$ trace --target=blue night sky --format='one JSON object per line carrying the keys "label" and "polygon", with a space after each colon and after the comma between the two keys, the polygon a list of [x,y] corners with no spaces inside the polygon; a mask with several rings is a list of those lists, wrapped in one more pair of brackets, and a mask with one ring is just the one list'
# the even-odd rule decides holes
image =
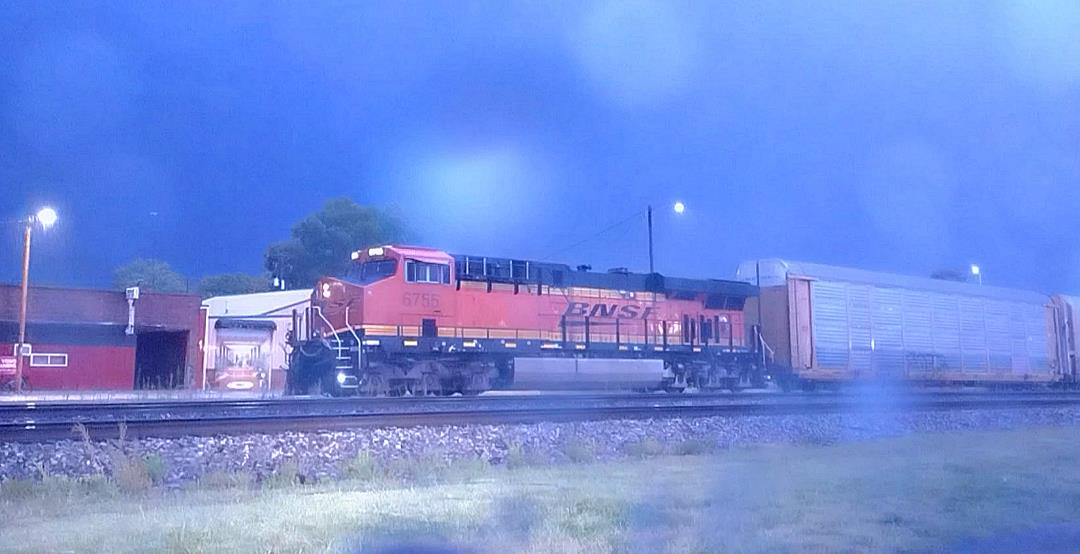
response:
{"label": "blue night sky", "polygon": [[[330,197],[345,196],[400,213],[424,244],[461,252],[646,269],[645,219],[630,215],[656,205],[657,269],[673,275],[731,277],[739,260],[770,256],[924,275],[939,268],[982,264],[988,284],[1080,293],[1080,3],[1074,2],[461,2],[43,2],[0,0],[0,219],[10,219],[48,202],[61,211],[61,226],[35,237],[34,271],[36,282],[106,286],[114,266],[138,256],[163,258],[191,277],[226,271],[260,271],[264,248]],[[0,281],[17,279],[19,229],[8,222],[0,235]],[[677,217],[669,208],[676,199],[686,203],[686,213]]]}

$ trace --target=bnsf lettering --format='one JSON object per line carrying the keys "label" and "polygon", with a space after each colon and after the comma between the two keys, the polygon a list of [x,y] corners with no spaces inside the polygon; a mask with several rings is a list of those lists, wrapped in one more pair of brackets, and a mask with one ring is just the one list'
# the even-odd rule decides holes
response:
{"label": "bnsf lettering", "polygon": [[573,317],[588,317],[631,319],[650,319],[655,311],[650,307],[643,307],[636,305],[625,305],[600,303],[591,305],[585,302],[569,302],[563,315]]}
{"label": "bnsf lettering", "polygon": [[617,304],[594,304],[590,312],[590,317],[602,317],[607,318],[614,317],[616,312],[619,307]]}
{"label": "bnsf lettering", "polygon": [[569,302],[566,310],[563,315],[570,316],[586,316],[589,305],[587,303],[579,302]]}

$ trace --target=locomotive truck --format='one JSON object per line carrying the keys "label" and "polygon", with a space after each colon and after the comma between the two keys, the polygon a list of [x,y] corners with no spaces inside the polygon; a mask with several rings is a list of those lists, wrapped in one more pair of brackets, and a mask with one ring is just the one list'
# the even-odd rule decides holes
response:
{"label": "locomotive truck", "polygon": [[322,278],[316,283],[310,308],[293,314],[287,392],[295,394],[432,395],[459,393],[470,395],[493,389],[628,389],[680,391],[690,386],[702,389],[732,388],[764,384],[764,364],[756,330],[744,328],[744,307],[758,288],[745,282],[668,277],[657,273],[637,274],[620,268],[603,273],[556,263],[453,254],[431,248],[389,245],[355,251],[346,276]]}

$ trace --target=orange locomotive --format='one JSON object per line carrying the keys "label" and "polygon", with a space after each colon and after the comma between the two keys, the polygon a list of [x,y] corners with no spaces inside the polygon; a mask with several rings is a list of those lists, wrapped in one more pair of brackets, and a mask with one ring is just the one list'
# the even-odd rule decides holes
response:
{"label": "orange locomotive", "polygon": [[[494,388],[619,388],[680,390],[687,387],[730,388],[763,380],[762,370],[743,325],[744,300],[756,294],[756,287],[741,282],[674,278],[617,269],[604,273],[558,264],[509,259],[451,255],[436,249],[404,246],[382,246],[355,252],[349,274],[338,278],[326,277],[317,282],[305,323],[294,321],[288,388],[291,393],[366,394],[444,394],[458,392],[470,395]],[[307,337],[297,337],[299,328],[305,328]]]}

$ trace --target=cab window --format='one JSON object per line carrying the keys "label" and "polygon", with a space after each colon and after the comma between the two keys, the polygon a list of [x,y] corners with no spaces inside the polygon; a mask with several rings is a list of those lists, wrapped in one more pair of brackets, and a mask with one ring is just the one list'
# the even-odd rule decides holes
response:
{"label": "cab window", "polygon": [[393,259],[383,259],[381,260],[370,260],[362,263],[354,264],[346,277],[351,281],[360,284],[366,284],[381,280],[395,274],[397,261]]}
{"label": "cab window", "polygon": [[405,268],[406,282],[425,283],[431,283],[450,284],[450,269],[448,264],[443,264],[422,262],[414,260],[406,260]]}

